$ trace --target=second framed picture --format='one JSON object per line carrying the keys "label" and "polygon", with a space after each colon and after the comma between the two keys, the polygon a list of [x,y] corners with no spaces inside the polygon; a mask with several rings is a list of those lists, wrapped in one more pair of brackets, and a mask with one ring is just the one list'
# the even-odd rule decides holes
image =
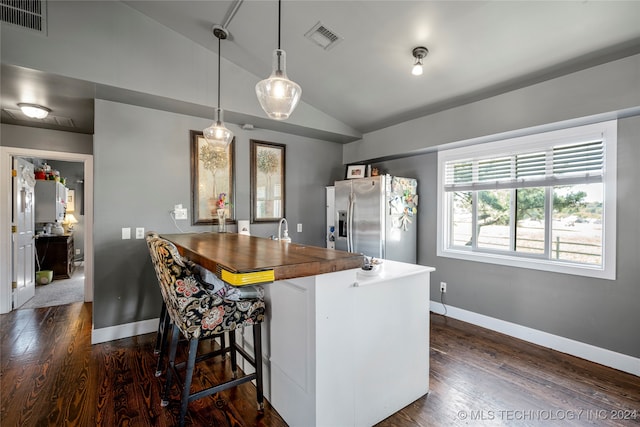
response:
{"label": "second framed picture", "polygon": [[276,222],[285,216],[285,163],[286,145],[254,140],[250,140],[250,168],[251,190],[251,222]]}

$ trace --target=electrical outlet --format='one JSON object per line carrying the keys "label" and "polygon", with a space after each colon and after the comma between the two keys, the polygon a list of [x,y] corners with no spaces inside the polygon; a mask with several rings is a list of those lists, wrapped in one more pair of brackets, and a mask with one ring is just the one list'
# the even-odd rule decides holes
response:
{"label": "electrical outlet", "polygon": [[187,218],[187,208],[176,208],[174,211],[174,216],[176,220],[186,220]]}
{"label": "electrical outlet", "polygon": [[297,232],[300,233],[302,232],[302,225],[303,224],[299,223],[297,225]]}
{"label": "electrical outlet", "polygon": [[81,251],[80,249],[75,249],[75,255],[80,255]]}
{"label": "electrical outlet", "polygon": [[137,227],[136,230],[136,239],[142,239],[145,237],[144,234],[144,228],[140,227]]}
{"label": "electrical outlet", "polygon": [[445,282],[440,282],[440,292],[442,293],[446,293],[447,283]]}

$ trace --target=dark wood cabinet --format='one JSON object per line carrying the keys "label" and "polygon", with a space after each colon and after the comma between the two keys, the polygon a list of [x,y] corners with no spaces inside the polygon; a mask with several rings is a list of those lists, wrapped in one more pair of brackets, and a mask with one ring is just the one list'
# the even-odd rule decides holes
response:
{"label": "dark wood cabinet", "polygon": [[36,239],[36,256],[39,261],[40,266],[40,270],[53,270],[53,279],[62,279],[71,277],[75,269],[74,258],[74,243],[72,234],[66,234],[61,236],[38,236]]}

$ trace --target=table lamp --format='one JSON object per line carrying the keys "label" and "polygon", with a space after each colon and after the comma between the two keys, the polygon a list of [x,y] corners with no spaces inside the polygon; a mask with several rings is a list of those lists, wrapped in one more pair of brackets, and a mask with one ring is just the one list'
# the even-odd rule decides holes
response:
{"label": "table lamp", "polygon": [[74,224],[78,223],[78,221],[74,216],[74,215],[70,213],[66,213],[63,222],[67,227],[67,232],[73,231],[73,228]]}

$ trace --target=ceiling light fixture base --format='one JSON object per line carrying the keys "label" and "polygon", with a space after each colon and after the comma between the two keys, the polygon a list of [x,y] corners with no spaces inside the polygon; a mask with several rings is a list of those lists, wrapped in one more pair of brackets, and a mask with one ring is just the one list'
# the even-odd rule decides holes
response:
{"label": "ceiling light fixture base", "polygon": [[426,57],[427,56],[429,52],[427,48],[425,47],[420,46],[413,49],[412,53],[415,59],[422,59]]}
{"label": "ceiling light fixture base", "polygon": [[216,24],[212,26],[212,32],[215,37],[221,40],[226,40],[229,36],[229,31],[225,28],[220,25]]}

